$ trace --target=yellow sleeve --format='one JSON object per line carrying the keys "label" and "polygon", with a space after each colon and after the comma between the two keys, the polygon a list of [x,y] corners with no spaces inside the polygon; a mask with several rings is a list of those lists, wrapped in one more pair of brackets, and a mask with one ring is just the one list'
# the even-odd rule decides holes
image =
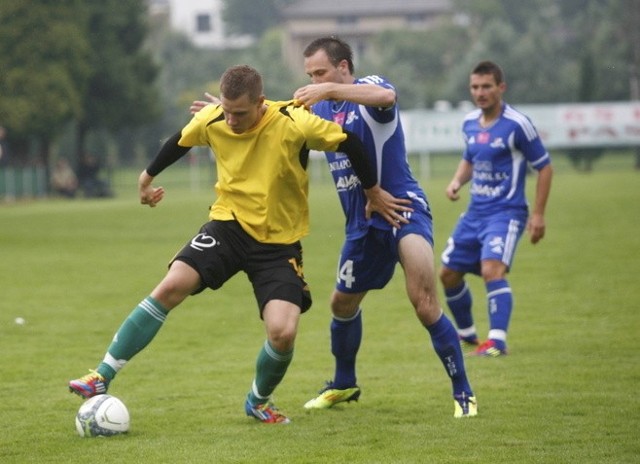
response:
{"label": "yellow sleeve", "polygon": [[291,107],[289,113],[295,122],[297,126],[303,133],[307,142],[307,148],[320,151],[336,151],[339,144],[344,141],[347,137],[341,126],[331,121],[327,121],[313,114],[304,107]]}
{"label": "yellow sleeve", "polygon": [[181,130],[181,137],[178,143],[181,146],[189,147],[196,146],[207,146],[208,144],[206,129],[208,122],[220,115],[221,111],[219,105],[208,105],[194,115],[190,122]]}

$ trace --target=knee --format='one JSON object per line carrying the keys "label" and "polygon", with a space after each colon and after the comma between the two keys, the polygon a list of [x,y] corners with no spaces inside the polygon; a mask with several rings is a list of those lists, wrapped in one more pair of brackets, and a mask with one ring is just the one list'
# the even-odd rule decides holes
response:
{"label": "knee", "polygon": [[171,310],[180,304],[186,297],[190,295],[191,291],[174,280],[165,279],[154,289],[151,295],[153,297],[168,310]]}
{"label": "knee", "polygon": [[181,261],[175,261],[166,276],[154,290],[151,295],[169,310],[180,304],[185,298],[197,290],[200,285],[200,277],[196,270]]}
{"label": "knee", "polygon": [[442,311],[437,296],[435,294],[424,294],[418,299],[414,301],[414,304],[416,315],[423,325],[428,326],[436,322],[439,318]]}
{"label": "knee", "polygon": [[268,334],[268,340],[272,347],[280,352],[287,352],[292,350],[294,346],[297,331],[295,329],[285,328],[274,330],[270,330]]}
{"label": "knee", "polygon": [[442,267],[439,273],[439,278],[444,288],[452,288],[457,286],[461,284],[462,280],[462,274],[461,274],[446,267]]}
{"label": "knee", "polygon": [[353,317],[356,313],[359,307],[359,299],[357,300],[349,297],[343,294],[334,293],[331,298],[330,305],[333,316],[346,319]]}
{"label": "knee", "polygon": [[505,264],[499,261],[493,260],[489,260],[482,263],[481,270],[481,276],[485,283],[497,280],[501,280],[506,278],[508,268]]}

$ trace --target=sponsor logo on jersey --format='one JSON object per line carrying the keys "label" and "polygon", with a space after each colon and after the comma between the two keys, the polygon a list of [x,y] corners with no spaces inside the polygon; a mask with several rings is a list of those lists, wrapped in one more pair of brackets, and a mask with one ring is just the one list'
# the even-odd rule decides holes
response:
{"label": "sponsor logo on jersey", "polygon": [[334,161],[328,163],[331,172],[336,171],[342,170],[349,169],[351,168],[351,164],[350,160],[345,158],[346,159],[338,159]]}
{"label": "sponsor logo on jersey", "polygon": [[360,183],[360,179],[354,174],[350,174],[352,175],[341,176],[336,179],[336,187],[338,191],[342,191],[349,190],[356,188]]}
{"label": "sponsor logo on jersey", "polygon": [[509,178],[509,174],[506,172],[498,172],[494,173],[490,172],[474,171],[473,175],[473,179],[477,181],[484,182],[490,182],[495,181],[500,182],[505,180]]}
{"label": "sponsor logo on jersey", "polygon": [[493,167],[491,161],[482,161],[478,160],[480,161],[474,161],[474,170],[477,171],[485,171],[489,172],[493,170]]}
{"label": "sponsor logo on jersey", "polygon": [[490,139],[490,133],[486,132],[482,132],[477,135],[477,143],[481,144],[485,144],[489,143]]}
{"label": "sponsor logo on jersey", "polygon": [[502,186],[497,186],[493,187],[489,185],[478,184],[474,182],[470,188],[470,193],[473,195],[489,197],[499,197],[504,189]]}
{"label": "sponsor logo on jersey", "polygon": [[490,145],[490,147],[495,148],[503,149],[506,148],[502,138],[501,137],[497,137]]}

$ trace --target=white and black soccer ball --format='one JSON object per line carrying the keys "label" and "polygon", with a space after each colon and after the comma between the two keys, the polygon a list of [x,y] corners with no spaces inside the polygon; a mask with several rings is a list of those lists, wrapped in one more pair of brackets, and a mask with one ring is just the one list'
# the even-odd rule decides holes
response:
{"label": "white and black soccer ball", "polygon": [[93,397],[84,402],[77,413],[75,420],[76,427],[78,434],[82,437],[110,436],[127,432],[129,430],[130,418],[128,410],[122,401],[115,397],[107,394],[102,394]]}

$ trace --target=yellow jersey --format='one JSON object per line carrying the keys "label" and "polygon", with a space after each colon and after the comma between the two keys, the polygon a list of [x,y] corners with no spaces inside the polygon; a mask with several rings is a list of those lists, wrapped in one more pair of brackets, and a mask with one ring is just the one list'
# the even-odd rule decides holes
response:
{"label": "yellow jersey", "polygon": [[214,220],[237,220],[245,231],[259,242],[266,243],[291,244],[309,233],[308,181],[307,164],[309,150],[336,151],[338,145],[347,138],[340,125],[320,118],[292,102],[276,102],[266,100],[267,109],[256,126],[241,134],[234,133],[227,125],[220,105],[209,105],[196,114],[182,130],[178,145],[187,147],[208,145],[214,152],[218,178],[215,187],[217,197],[210,210],[209,219]]}

